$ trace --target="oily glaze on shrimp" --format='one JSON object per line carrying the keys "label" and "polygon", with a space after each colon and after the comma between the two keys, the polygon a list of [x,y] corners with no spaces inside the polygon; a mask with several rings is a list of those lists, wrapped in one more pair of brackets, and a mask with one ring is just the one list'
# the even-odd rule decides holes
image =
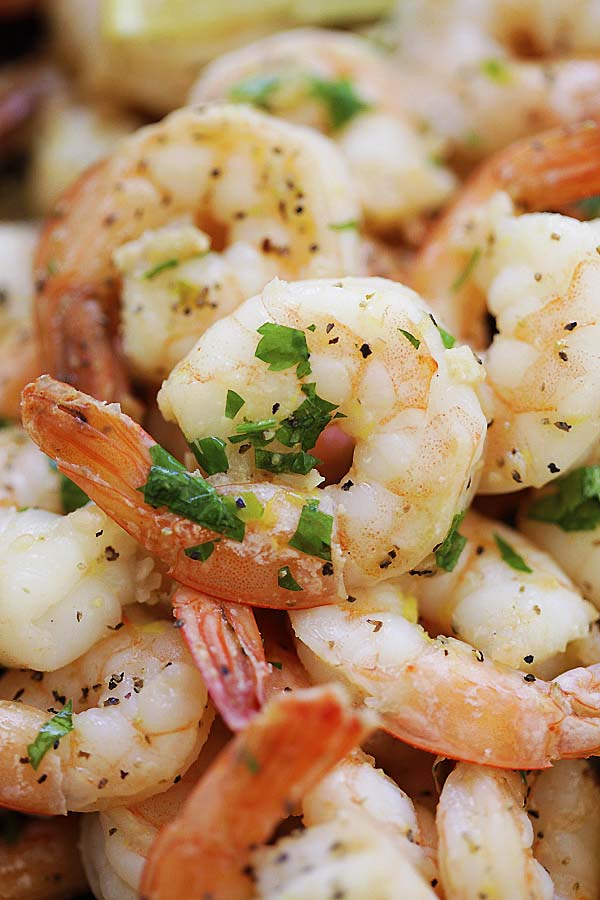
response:
{"label": "oily glaze on shrimp", "polygon": [[[33,439],[116,521],[169,564],[176,580],[221,599],[271,606],[302,607],[334,602],[358,587],[408,571],[444,541],[456,516],[467,506],[475,486],[485,424],[473,387],[482,370],[467,347],[445,350],[439,331],[419,298],[404,287],[378,278],[289,283],[274,282],[233,316],[217,324],[174,371],[159,395],[164,415],[177,419],[188,440],[220,449],[221,472],[228,467],[227,478],[215,481],[219,493],[238,497],[237,508],[245,510],[243,536],[235,540],[143,504],[138,489],[148,482],[153,441],[127,418],[46,377],[24,391],[23,417]],[[311,447],[337,409],[345,432],[356,441],[353,464],[342,483],[317,492],[318,477],[309,472],[316,460],[302,448],[288,455],[287,446]],[[300,342],[304,357],[271,366],[260,358],[261,332]],[[233,420],[224,413],[229,391],[245,401]],[[211,541],[206,559],[194,560],[190,548]],[[260,438],[256,454],[250,452],[253,436]],[[224,439],[233,432],[234,440],[228,447]]]}
{"label": "oily glaze on shrimp", "polygon": [[[126,397],[125,377],[115,344],[119,313],[119,269],[112,257],[117,249],[141,237],[143,242],[119,257],[120,268],[143,282],[131,304],[140,307],[140,294],[146,299],[137,315],[162,317],[162,324],[149,329],[149,349],[172,317],[170,311],[174,303],[177,327],[190,329],[189,316],[195,319],[196,337],[214,316],[219,302],[218,278],[226,277],[225,308],[231,308],[278,273],[286,277],[304,277],[360,271],[359,237],[355,231],[329,227],[359,217],[352,185],[337,151],[325,138],[248,109],[216,105],[195,110],[183,109],[127,138],[108,159],[89,170],[63,195],[42,233],[34,268],[38,282],[37,317],[47,367],[52,374],[106,400]],[[187,231],[174,242],[172,233],[157,244],[144,233],[181,223],[182,217],[194,222],[192,249]],[[218,255],[227,247],[231,256],[215,263],[220,275],[206,271],[207,262],[199,259],[200,271],[187,257],[206,255],[211,243]],[[251,288],[233,277],[232,267],[251,272]],[[182,271],[169,271],[179,265],[177,242],[182,243]],[[147,289],[159,284],[164,290],[144,295],[144,282]]]}
{"label": "oily glaze on shrimp", "polygon": [[[177,628],[169,621],[150,616],[139,611],[75,662],[55,672],[45,674],[15,670],[5,673],[0,682],[0,732],[2,736],[0,804],[36,814],[64,814],[67,810],[88,811],[134,802],[167,789],[195,760],[207,734],[213,715],[202,680],[188,653]],[[34,743],[42,726],[51,718],[48,707],[58,712],[71,700],[73,704],[72,728],[55,747],[51,747],[35,770],[28,756],[28,745]]]}

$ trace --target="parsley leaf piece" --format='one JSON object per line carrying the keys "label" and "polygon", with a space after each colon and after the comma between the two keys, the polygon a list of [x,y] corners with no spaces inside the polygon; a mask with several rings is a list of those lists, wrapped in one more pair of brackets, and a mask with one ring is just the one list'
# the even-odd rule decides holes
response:
{"label": "parsley leaf piece", "polygon": [[200,476],[189,473],[186,468],[157,444],[149,449],[153,464],[148,474],[147,482],[138,489],[143,495],[146,503],[156,508],[166,507],[169,511],[238,542],[244,541],[245,525],[237,515],[235,507],[228,497],[223,497]]}
{"label": "parsley leaf piece", "polygon": [[460,272],[451,286],[451,292],[458,292],[465,284],[472,274],[474,269],[478,262],[481,255],[481,248],[476,247],[471,254],[462,271]]}
{"label": "parsley leaf piece", "polygon": [[399,328],[399,330],[407,339],[412,345],[417,350],[420,346],[421,341],[409,332],[403,329]]}
{"label": "parsley leaf piece", "polygon": [[587,220],[594,219],[600,217],[600,195],[594,195],[580,201],[576,205]]}
{"label": "parsley leaf piece", "polygon": [[68,514],[86,505],[89,501],[88,495],[77,485],[63,473],[58,471],[58,466],[56,461],[49,458],[49,466],[52,471],[57,471],[59,475],[59,483],[62,507],[64,514]]}
{"label": "parsley leaf piece", "polygon": [[227,393],[225,409],[225,417],[233,420],[245,403],[245,400],[238,394],[234,391],[229,389]]}
{"label": "parsley leaf piece", "polygon": [[556,489],[554,493],[549,494],[532,504],[528,512],[528,518],[539,521],[555,524],[566,532],[593,530],[600,525],[600,465],[580,467],[555,481],[553,485]]}
{"label": "parsley leaf piece", "polygon": [[283,566],[278,571],[278,586],[283,589],[293,591],[302,591],[303,589],[293,577],[288,566]]}
{"label": "parsley leaf piece", "polygon": [[15,811],[6,809],[0,810],[0,839],[6,844],[11,845],[17,843],[27,819],[24,815]]}
{"label": "parsley leaf piece", "polygon": [[370,104],[366,103],[356,92],[351,80],[347,76],[329,80],[316,77],[310,77],[310,91],[313,97],[323,102],[328,110],[332,130],[338,130],[358,114],[370,108]]}
{"label": "parsley leaf piece", "polygon": [[[227,437],[230,443],[235,444],[245,442],[249,442],[255,446],[265,446],[273,440],[274,438],[274,430],[278,424],[277,420],[273,418],[263,420],[247,421],[240,424],[236,427],[237,434]],[[273,432],[273,434],[268,435],[269,432]]]}
{"label": "parsley leaf piece", "polygon": [[72,713],[72,700],[69,700],[61,711],[55,715],[43,725],[34,741],[27,748],[27,752],[31,766],[36,772],[45,755],[60,739],[73,730]]}
{"label": "parsley leaf piece", "polygon": [[0,429],[5,429],[12,426],[13,422],[9,419],[4,417],[0,417]]}
{"label": "parsley leaf piece", "polygon": [[458,530],[466,514],[466,509],[459,513],[453,517],[449,531],[444,541],[435,552],[435,557],[437,566],[442,569],[449,572],[453,571],[467,542],[466,538],[460,534]]}
{"label": "parsley leaf piece", "polygon": [[300,444],[303,451],[308,451],[314,447],[319,436],[332,419],[331,413],[337,409],[336,405],[316,395],[316,383],[302,384],[301,390],[307,396],[305,401],[285,419],[281,423],[275,434],[276,439],[285,446],[290,447]]}
{"label": "parsley leaf piece", "polygon": [[243,522],[256,521],[260,520],[264,514],[264,507],[253,492],[247,491],[234,496],[234,501],[238,516]]}
{"label": "parsley leaf piece", "polygon": [[179,264],[179,259],[173,258],[164,261],[147,270],[143,275],[143,279],[149,280],[153,278],[164,271],[174,268]]}
{"label": "parsley leaf piece", "polygon": [[185,555],[193,560],[204,562],[210,558],[215,549],[215,545],[218,541],[218,539],[215,541],[208,541],[198,545],[188,548],[184,550]]}
{"label": "parsley leaf piece", "polygon": [[337,223],[330,223],[328,226],[329,229],[333,231],[338,232],[349,230],[358,230],[359,226],[358,220],[354,219],[349,220]]}
{"label": "parsley leaf piece", "polygon": [[272,660],[268,661],[270,665],[277,669],[281,671],[283,668],[283,663],[276,661]]}
{"label": "parsley leaf piece", "polygon": [[232,87],[229,92],[229,99],[235,102],[242,102],[251,104],[264,110],[269,111],[271,107],[269,102],[270,96],[280,87],[281,79],[276,75],[256,74],[248,77]]}
{"label": "parsley leaf piece", "polygon": [[449,333],[443,328],[438,324],[436,320],[432,314],[430,314],[430,318],[433,323],[437,329],[440,335],[443,344],[446,349],[452,349],[456,342],[456,338]]}
{"label": "parsley leaf piece", "polygon": [[255,453],[255,463],[257,468],[277,474],[288,473],[306,475],[321,462],[320,460],[310,454],[303,451],[286,453],[269,451],[264,449],[256,448]]}
{"label": "parsley leaf piece", "polygon": [[289,541],[290,546],[304,553],[331,562],[331,539],[333,524],[333,517],[318,510],[318,501],[310,500],[303,506],[295,534]]}
{"label": "parsley leaf piece", "polygon": [[498,533],[494,533],[494,539],[503,561],[513,569],[527,573],[532,573],[533,570],[528,566],[524,560],[514,549],[510,544],[501,537]]}
{"label": "parsley leaf piece", "polygon": [[201,468],[209,475],[228,471],[229,467],[229,463],[225,449],[226,445],[224,441],[218,437],[214,436],[208,436],[189,443],[189,446]]}
{"label": "parsley leaf piece", "polygon": [[481,61],[480,66],[482,72],[491,80],[501,85],[506,85],[511,83],[512,79],[512,74],[508,65],[504,60],[496,58],[489,58]]}
{"label": "parsley leaf piece", "polygon": [[296,369],[296,374],[299,379],[303,378],[311,374],[312,370],[311,363],[307,360],[306,360],[299,363]]}
{"label": "parsley leaf piece", "polygon": [[299,329],[268,322],[257,328],[258,333],[262,335],[255,352],[255,357],[269,364],[269,371],[281,371],[308,361],[310,354],[308,350],[305,333]]}

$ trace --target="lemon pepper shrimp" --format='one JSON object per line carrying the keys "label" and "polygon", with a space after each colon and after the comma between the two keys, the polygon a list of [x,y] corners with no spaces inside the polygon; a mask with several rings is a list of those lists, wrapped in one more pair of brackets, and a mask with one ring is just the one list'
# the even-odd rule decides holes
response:
{"label": "lemon pepper shrimp", "polygon": [[377,232],[396,232],[416,217],[430,212],[443,204],[455,186],[455,176],[439,161],[444,144],[432,135],[424,135],[402,106],[400,82],[388,60],[364,38],[323,29],[300,29],[270,36],[224,55],[207,67],[190,93],[191,103],[222,98],[252,103],[286,119],[311,126],[335,138],[354,175],[368,226]]}
{"label": "lemon pepper shrimp", "polygon": [[[162,377],[173,363],[170,353],[180,352],[185,333],[197,336],[216,315],[221,282],[227,310],[278,273],[286,277],[304,277],[361,271],[360,248],[357,231],[335,229],[335,225],[359,218],[350,178],[336,148],[321,136],[245,108],[216,105],[195,110],[186,108],[126,138],[109,158],[91,168],[62,196],[43,230],[35,262],[38,287],[36,310],[46,364],[52,373],[102,398],[127,400],[127,385],[117,341],[120,270],[124,273],[125,302],[127,307],[125,345],[139,363],[141,340],[151,356],[144,372]],[[129,334],[132,323],[139,332],[138,338]],[[251,284],[244,283],[243,272],[248,269]],[[180,243],[183,259],[176,254]],[[180,224],[188,216],[187,228]]]}
{"label": "lemon pepper shrimp", "polygon": [[[90,811],[133,802],[167,789],[195,760],[208,732],[213,715],[204,684],[187,651],[177,628],[170,623],[139,612],[72,664],[49,674],[14,670],[5,673],[0,681],[0,733],[2,737],[1,767],[4,774],[0,796],[1,805],[39,814],[64,814],[67,810]],[[40,757],[40,732],[49,719],[48,707],[60,718],[63,728],[58,746],[42,745],[47,752]]]}
{"label": "lemon pepper shrimp", "polygon": [[[171,574],[182,583],[223,600],[286,608],[335,602],[357,587],[405,572],[442,545],[461,511],[467,506],[475,485],[486,423],[472,386],[481,378],[481,369],[468,347],[446,349],[426,307],[415,294],[397,284],[378,279],[273,283],[261,295],[245,303],[235,315],[218,323],[174,371],[160,393],[163,414],[176,419],[210,470],[226,471],[228,478],[210,485],[214,504],[231,495],[244,521],[200,518],[207,528],[182,518],[184,508],[144,487],[145,500],[172,512],[159,512],[143,501],[138,489],[153,480],[152,463],[162,452],[129,418],[45,377],[24,391],[23,418],[32,437],[82,489],[148,549],[169,564]],[[356,441],[353,463],[342,484],[316,491],[315,458],[307,452],[338,409],[345,432]],[[259,437],[256,454],[238,453],[240,441],[251,450],[254,435]],[[191,478],[190,486],[207,485],[175,465],[184,480]],[[227,398],[237,409],[238,420],[226,417]],[[269,443],[269,428],[276,429],[277,441]],[[228,449],[223,439],[234,431],[233,441]],[[288,454],[287,446],[306,447]]]}

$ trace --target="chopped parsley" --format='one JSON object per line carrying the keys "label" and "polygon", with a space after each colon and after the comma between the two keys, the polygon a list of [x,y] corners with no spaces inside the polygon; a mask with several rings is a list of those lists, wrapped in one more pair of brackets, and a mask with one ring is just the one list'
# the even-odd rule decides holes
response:
{"label": "chopped parsley", "polygon": [[456,342],[456,338],[439,325],[436,320],[432,314],[430,314],[430,318],[437,329],[440,335],[443,344],[446,349],[452,349]]}
{"label": "chopped parsley", "polygon": [[600,217],[600,195],[595,195],[579,201],[577,207],[587,220],[594,219]]}
{"label": "chopped parsley", "polygon": [[509,84],[512,80],[512,75],[509,67],[504,60],[496,58],[489,58],[482,61],[480,65],[481,71],[491,80],[498,84],[505,85]]}
{"label": "chopped parsley", "polygon": [[331,539],[333,523],[333,517],[318,510],[319,500],[310,500],[303,506],[295,534],[290,540],[288,544],[302,553],[331,562]]}
{"label": "chopped parsley", "polygon": [[324,103],[328,110],[331,129],[335,131],[345,125],[358,114],[369,109],[370,105],[357,94],[351,80],[346,77],[328,80],[312,76],[310,80],[310,92],[312,96]]}
{"label": "chopped parsley", "polygon": [[283,668],[283,663],[276,661],[271,661],[273,660],[269,661],[269,664],[275,668],[281,671]]}
{"label": "chopped parsley", "polygon": [[224,441],[214,435],[192,441],[189,446],[201,468],[209,475],[227,472],[229,468],[229,463],[225,449],[226,445]]}
{"label": "chopped parsley", "polygon": [[89,497],[84,491],[62,472],[58,472],[58,466],[55,460],[50,459],[49,462],[50,467],[53,471],[57,471],[59,475],[59,481],[61,501],[64,514],[68,514],[86,505],[89,501]]}
{"label": "chopped parsley", "polygon": [[463,269],[459,274],[451,286],[451,292],[457,292],[462,288],[468,280],[472,274],[474,269],[478,262],[481,255],[481,248],[476,247],[472,252]]}
{"label": "chopped parsley", "polygon": [[262,335],[255,352],[255,357],[269,364],[269,371],[282,371],[296,365],[298,378],[310,374],[311,370],[309,359],[310,354],[308,349],[304,332],[298,329],[267,322],[257,329],[258,333]]}
{"label": "chopped parsley", "polygon": [[13,422],[9,419],[4,417],[0,417],[0,429],[5,429],[12,426]]}
{"label": "chopped parsley", "polygon": [[593,530],[600,525],[600,465],[580,467],[555,481],[553,485],[556,490],[533,503],[528,512],[528,518],[535,520],[554,524],[567,532]]}
{"label": "chopped parsley", "polygon": [[143,495],[145,502],[155,508],[166,507],[169,511],[238,542],[244,541],[245,523],[238,517],[234,501],[230,497],[222,496],[200,476],[189,473],[184,467],[157,443],[149,449],[153,465],[149,471],[146,483],[138,489]]}
{"label": "chopped parsley", "polygon": [[185,555],[193,560],[204,562],[209,559],[214,551],[216,541],[208,541],[198,545],[188,548],[184,550]]}
{"label": "chopped parsley", "polygon": [[518,571],[529,573],[533,571],[526,563],[522,557],[518,554],[510,544],[501,537],[498,533],[494,533],[494,539],[503,561],[512,568]]}
{"label": "chopped parsley", "polygon": [[307,399],[283,421],[275,433],[275,437],[285,446],[292,447],[299,444],[304,451],[312,449],[321,433],[334,417],[330,414],[337,409],[336,405],[316,395],[316,382],[301,385],[301,389]]}
{"label": "chopped parsley", "polygon": [[412,345],[415,349],[419,349],[421,341],[409,332],[403,329],[399,328],[398,330],[403,334]]}
{"label": "chopped parsley", "polygon": [[248,441],[255,446],[264,446],[274,439],[275,430],[278,426],[278,422],[275,418],[263,419],[265,420],[246,421],[240,424],[236,428],[237,434],[227,437],[231,444],[236,444]]}
{"label": "chopped parsley", "polygon": [[272,451],[256,448],[255,453],[255,463],[257,468],[277,474],[288,473],[306,475],[321,462],[320,460],[310,454],[303,451],[286,453]]}
{"label": "chopped parsley", "polygon": [[235,102],[239,102],[248,103],[264,110],[269,111],[271,107],[269,102],[270,96],[280,87],[281,79],[276,75],[256,74],[250,76],[234,85],[229,92],[229,99]]}
{"label": "chopped parsley", "polygon": [[171,258],[156,265],[144,272],[143,278],[147,280],[153,279],[156,276],[164,271],[174,268],[179,264],[179,260],[175,258]]}
{"label": "chopped parsley", "polygon": [[466,544],[467,540],[458,530],[466,514],[466,509],[454,516],[448,533],[445,539],[435,552],[435,557],[437,566],[442,569],[449,572],[453,571]]}
{"label": "chopped parsley", "polygon": [[237,515],[243,522],[256,521],[262,519],[264,512],[264,507],[253,492],[247,491],[234,496],[234,501],[237,511]]}
{"label": "chopped parsley", "polygon": [[338,223],[331,223],[327,226],[330,230],[338,232],[349,230],[358,230],[359,225],[358,220],[354,219]]}
{"label": "chopped parsley", "polygon": [[250,750],[246,746],[242,750],[242,758],[244,762],[251,774],[257,774],[260,770],[260,764],[258,760]]}
{"label": "chopped parsley", "polygon": [[288,566],[283,566],[278,571],[278,586],[283,589],[293,591],[302,591],[303,589],[293,577]]}
{"label": "chopped parsley", "polygon": [[227,393],[225,409],[225,416],[229,419],[234,419],[237,414],[244,405],[245,401],[241,396],[234,391],[229,389]]}
{"label": "chopped parsley", "polygon": [[55,715],[43,725],[34,741],[27,746],[28,761],[36,772],[43,758],[50,749],[57,747],[59,741],[74,728],[72,720],[72,700],[69,700],[61,711]]}

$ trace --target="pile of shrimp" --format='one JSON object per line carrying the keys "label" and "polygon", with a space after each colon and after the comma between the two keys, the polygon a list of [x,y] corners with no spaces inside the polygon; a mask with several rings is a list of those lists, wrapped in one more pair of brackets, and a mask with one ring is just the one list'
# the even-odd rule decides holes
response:
{"label": "pile of shrimp", "polygon": [[[495,900],[597,900],[600,896],[600,441],[600,127],[598,106],[600,13],[595,2],[523,5],[507,0],[400,3],[389,19],[355,32],[309,27],[265,35],[263,24],[200,70],[210,51],[190,44],[186,67],[164,52],[164,84],[160,84],[161,41],[133,53],[118,89],[104,37],[82,63],[99,27],[99,3],[82,12],[63,0],[44,12],[57,32],[72,18],[44,66],[17,64],[0,84],[0,153],[13,142],[30,142],[29,208],[42,220],[0,221],[0,752],[0,900]],[[68,89],[58,68],[68,43],[73,75]],[[13,2],[0,9],[9,18],[36,4]]]}

